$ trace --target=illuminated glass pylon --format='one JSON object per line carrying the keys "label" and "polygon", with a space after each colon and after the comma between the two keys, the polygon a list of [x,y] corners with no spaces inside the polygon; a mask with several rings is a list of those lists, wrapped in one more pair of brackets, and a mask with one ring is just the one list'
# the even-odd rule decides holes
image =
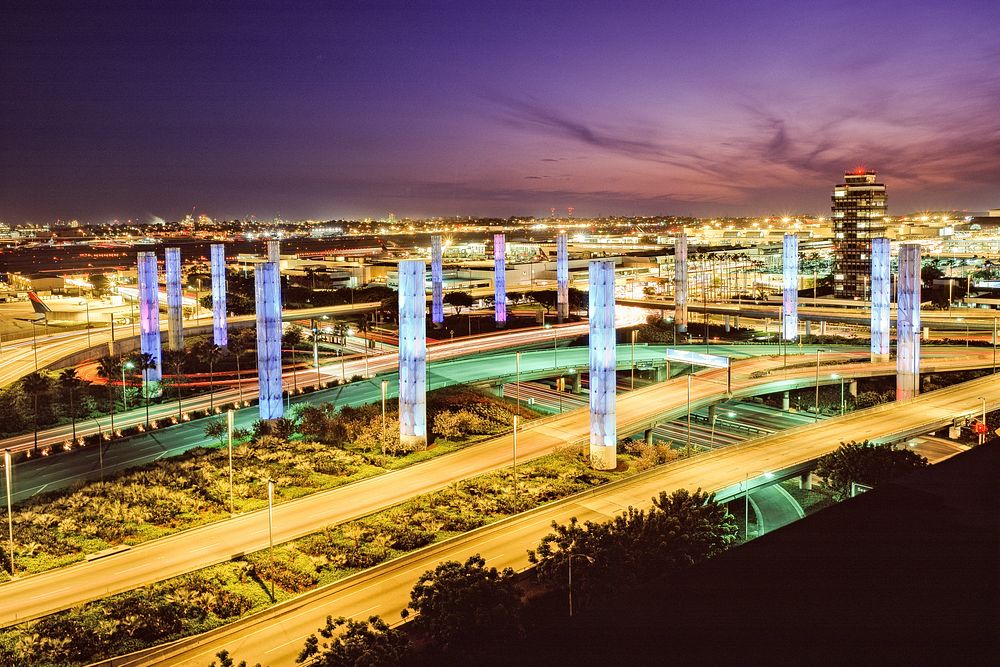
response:
{"label": "illuminated glass pylon", "polygon": [[150,355],[155,361],[154,367],[144,371],[144,379],[148,382],[160,382],[162,378],[162,364],[159,311],[159,290],[157,270],[157,260],[155,252],[138,252],[137,257],[138,289],[140,325],[140,349],[141,353]]}
{"label": "illuminated glass pylon", "polygon": [[425,449],[427,444],[426,401],[426,329],[425,262],[417,260],[403,260],[398,265],[399,283],[398,297],[399,301],[399,403],[400,445],[406,450]]}
{"label": "illuminated glass pylon", "polygon": [[440,235],[433,235],[431,238],[431,272],[432,294],[432,323],[438,326],[444,322],[443,305],[443,278],[442,255],[442,239]]}
{"label": "illuminated glass pylon", "polygon": [[506,282],[505,253],[505,234],[494,234],[494,276],[495,298],[495,321],[498,328],[503,327],[507,321],[506,302]]}
{"label": "illuminated glass pylon", "polygon": [[687,332],[688,316],[687,300],[688,296],[688,266],[687,262],[688,246],[686,234],[682,233],[676,237],[674,247],[674,279],[675,323],[678,332]]}
{"label": "illuminated glass pylon", "polygon": [[568,319],[569,313],[569,281],[568,258],[568,242],[566,232],[560,232],[556,238],[556,269],[557,291],[557,316],[560,323]]}
{"label": "illuminated glass pylon", "polygon": [[282,370],[281,347],[282,322],[281,317],[280,276],[277,262],[263,262],[255,266],[255,292],[257,347],[259,394],[259,415],[261,420],[270,420],[279,418],[283,415],[282,402]]}
{"label": "illuminated glass pylon", "polygon": [[890,329],[891,285],[890,240],[886,238],[874,238],[871,245],[871,359],[873,363],[890,361]]}
{"label": "illuminated glass pylon", "polygon": [[168,348],[173,351],[180,351],[184,349],[183,332],[183,307],[181,277],[181,264],[180,249],[175,247],[167,247],[165,251],[165,273],[168,331]]}
{"label": "illuminated glass pylon", "polygon": [[226,287],[226,273],[225,248],[224,244],[211,244],[210,249],[212,293],[213,331],[213,342],[220,347],[226,347],[228,343],[227,316]]}
{"label": "illuminated glass pylon", "polygon": [[794,234],[785,234],[783,238],[783,324],[782,336],[784,340],[795,340],[798,336],[798,293],[799,271],[798,237]]}
{"label": "illuminated glass pylon", "polygon": [[897,382],[896,397],[898,401],[914,397],[919,393],[920,343],[921,326],[920,319],[921,281],[920,275],[921,267],[920,245],[916,243],[901,243],[899,247],[898,257],[897,340]]}
{"label": "illuminated glass pylon", "polygon": [[280,239],[270,239],[266,241],[266,247],[267,261],[275,263],[280,265]]}
{"label": "illuminated glass pylon", "polygon": [[610,260],[594,260],[589,263],[589,351],[590,457],[594,469],[609,470],[617,466],[616,455],[617,436],[616,425],[616,373],[617,367],[616,350],[615,307],[615,262]]}

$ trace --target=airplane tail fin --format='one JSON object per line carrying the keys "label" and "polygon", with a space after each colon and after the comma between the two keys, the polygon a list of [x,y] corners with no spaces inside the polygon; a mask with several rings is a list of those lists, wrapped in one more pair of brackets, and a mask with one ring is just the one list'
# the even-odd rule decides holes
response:
{"label": "airplane tail fin", "polygon": [[34,312],[44,315],[52,312],[51,310],[34,291],[28,291],[28,296],[33,308]]}

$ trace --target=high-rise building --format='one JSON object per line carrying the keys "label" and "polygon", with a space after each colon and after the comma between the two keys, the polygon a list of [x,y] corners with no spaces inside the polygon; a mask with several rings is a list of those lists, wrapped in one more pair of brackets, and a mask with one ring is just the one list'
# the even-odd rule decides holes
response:
{"label": "high-rise building", "polygon": [[845,174],[844,182],[835,186],[832,198],[832,219],[834,234],[834,293],[836,297],[866,300],[869,295],[871,239],[884,236],[886,209],[886,186],[877,182],[876,171],[860,168]]}

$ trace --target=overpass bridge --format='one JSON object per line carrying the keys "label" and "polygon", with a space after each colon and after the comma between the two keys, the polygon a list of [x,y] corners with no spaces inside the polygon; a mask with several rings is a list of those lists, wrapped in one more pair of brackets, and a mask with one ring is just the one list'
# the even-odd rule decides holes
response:
{"label": "overpass bridge", "polygon": [[[199,667],[225,648],[237,659],[259,660],[263,655],[271,666],[292,665],[306,637],[324,624],[327,615],[363,618],[376,614],[392,623],[409,601],[409,592],[419,575],[444,560],[463,560],[473,553],[480,553],[491,567],[525,570],[529,567],[526,551],[551,531],[551,522],[566,523],[574,517],[581,521],[606,521],[630,506],[643,509],[650,507],[650,499],[662,491],[706,489],[716,491],[719,499],[742,496],[748,475],[756,475],[771,485],[761,471],[779,473],[808,464],[839,446],[840,441],[868,438],[878,441],[893,441],[940,427],[957,414],[979,410],[978,396],[989,396],[996,378],[985,377],[904,401],[837,417],[651,469],[637,475],[557,501],[419,550],[203,634],[101,663],[106,665],[129,666],[164,664]],[[994,391],[987,408],[1000,408],[1000,397]],[[577,433],[576,443],[584,442]]]}

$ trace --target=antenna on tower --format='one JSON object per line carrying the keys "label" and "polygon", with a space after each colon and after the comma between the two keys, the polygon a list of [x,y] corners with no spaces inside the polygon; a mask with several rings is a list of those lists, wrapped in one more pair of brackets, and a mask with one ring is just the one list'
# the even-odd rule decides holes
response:
{"label": "antenna on tower", "polygon": [[555,213],[556,209],[555,207],[551,207],[550,210],[550,217],[554,219],[555,217]]}
{"label": "antenna on tower", "polygon": [[568,217],[572,217],[575,209],[575,207],[568,207],[567,209]]}

